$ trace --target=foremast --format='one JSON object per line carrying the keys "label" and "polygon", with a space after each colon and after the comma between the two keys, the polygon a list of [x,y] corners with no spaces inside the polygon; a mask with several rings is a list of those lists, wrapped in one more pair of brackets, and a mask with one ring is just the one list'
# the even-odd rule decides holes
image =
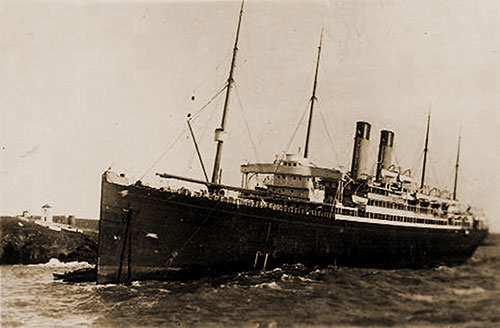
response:
{"label": "foremast", "polygon": [[235,67],[238,45],[239,35],[244,4],[244,0],[242,0],[241,5],[237,28],[232,57],[229,75],[227,82],[225,99],[221,123],[220,127],[215,129],[215,140],[217,141],[217,145],[214,164],[213,168],[212,179],[212,183],[216,184],[220,183],[220,166],[222,157],[223,141],[223,136],[225,129],[227,121],[227,114],[229,106],[230,95],[232,87],[234,82],[233,77]]}

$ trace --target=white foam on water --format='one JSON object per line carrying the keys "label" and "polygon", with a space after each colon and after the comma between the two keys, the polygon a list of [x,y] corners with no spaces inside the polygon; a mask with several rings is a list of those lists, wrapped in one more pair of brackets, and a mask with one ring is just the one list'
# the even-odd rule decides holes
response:
{"label": "white foam on water", "polygon": [[482,293],[485,291],[483,288],[479,287],[474,287],[476,288],[457,289],[452,289],[453,293],[454,293],[457,295],[471,295],[475,294]]}
{"label": "white foam on water", "polygon": [[275,282],[271,282],[269,283],[263,283],[255,285],[254,286],[254,287],[259,288],[268,288],[277,290],[281,290],[281,287]]}
{"label": "white foam on water", "polygon": [[62,262],[59,260],[55,258],[51,258],[47,263],[39,264],[30,264],[29,266],[53,267],[58,268],[81,267],[84,268],[86,267],[90,267],[88,268],[94,267],[94,265],[92,265],[87,262],[80,262],[76,261],[68,262]]}
{"label": "white foam on water", "polygon": [[425,302],[433,302],[434,300],[434,299],[431,295],[413,294],[400,294],[398,295],[404,298],[416,301]]}
{"label": "white foam on water", "polygon": [[284,281],[293,280],[293,277],[292,276],[287,274],[284,274],[281,276],[281,280]]}
{"label": "white foam on water", "polygon": [[298,279],[304,282],[316,282],[312,279],[308,278],[299,276]]}
{"label": "white foam on water", "polygon": [[283,274],[281,277],[281,281],[291,281],[297,279],[304,282],[315,282],[315,281],[309,278],[304,277],[300,276],[295,276],[287,274]]}
{"label": "white foam on water", "polygon": [[453,267],[445,266],[446,265],[441,265],[437,267],[433,270],[439,271],[450,272],[456,271]]}
{"label": "white foam on water", "polygon": [[139,281],[134,281],[130,284],[134,287],[136,287],[141,286],[141,282]]}

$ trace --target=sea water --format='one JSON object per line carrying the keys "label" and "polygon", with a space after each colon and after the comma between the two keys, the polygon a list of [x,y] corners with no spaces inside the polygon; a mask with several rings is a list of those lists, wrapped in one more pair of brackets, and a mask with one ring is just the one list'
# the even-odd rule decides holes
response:
{"label": "sea water", "polygon": [[55,260],[43,265],[15,265],[1,266],[1,327],[76,327],[80,326],[111,327],[350,327],[430,327],[500,327],[500,235],[491,235],[466,264],[453,267],[440,267],[416,270],[387,270],[334,267],[322,268],[307,268],[300,264],[288,265],[268,272],[244,272],[234,275],[188,282],[134,282],[131,286],[115,285],[97,285],[93,283],[67,283],[53,280],[52,274],[89,266],[84,263],[61,263]]}

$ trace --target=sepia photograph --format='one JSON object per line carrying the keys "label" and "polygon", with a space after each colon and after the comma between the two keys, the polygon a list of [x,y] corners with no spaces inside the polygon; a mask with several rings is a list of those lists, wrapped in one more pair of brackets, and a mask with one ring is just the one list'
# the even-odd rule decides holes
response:
{"label": "sepia photograph", "polygon": [[494,0],[27,0],[0,0],[0,327],[500,327],[500,1]]}

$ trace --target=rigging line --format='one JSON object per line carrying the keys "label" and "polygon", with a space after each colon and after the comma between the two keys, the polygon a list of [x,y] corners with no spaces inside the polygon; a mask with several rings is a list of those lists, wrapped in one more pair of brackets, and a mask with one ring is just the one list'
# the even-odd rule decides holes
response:
{"label": "rigging line", "polygon": [[232,51],[229,50],[228,52],[227,50],[225,55],[218,65],[216,66],[215,71],[218,71],[220,67],[224,64],[225,65],[227,64],[226,60],[232,55]]}
{"label": "rigging line", "polygon": [[259,158],[257,148],[252,136],[248,121],[245,114],[241,100],[239,94],[238,89],[235,83],[234,87],[237,100],[238,101],[240,110],[241,110],[245,125],[246,126],[249,137],[254,153],[256,161],[258,161]]}
{"label": "rigging line", "polygon": [[429,163],[428,161],[430,169],[431,168],[434,180],[435,180],[435,187],[441,190],[446,189],[448,189],[448,187],[444,185],[442,180],[437,173],[434,163],[433,164],[430,160]]}
{"label": "rigging line", "polygon": [[222,88],[204,105],[193,115],[192,116],[192,120],[195,120],[202,111],[215,99],[226,89],[228,84],[227,85],[227,81]]}
{"label": "rigging line", "polygon": [[156,166],[171,149],[179,140],[188,130],[187,126],[174,140],[168,147],[152,165],[146,171],[139,179],[140,180],[141,180]]}
{"label": "rigging line", "polygon": [[[294,139],[296,134],[299,129],[301,124],[305,117],[305,116],[309,109],[309,100],[306,105],[306,107],[296,127],[286,148],[285,149],[286,152],[288,152],[292,142],[293,142]],[[276,168],[273,173],[274,174],[276,174],[280,168],[280,165],[282,161],[281,159],[276,160],[278,161]]]}
{"label": "rigging line", "polygon": [[252,58],[256,57],[255,53],[251,44],[252,36],[248,31],[247,29],[243,29],[241,32],[243,43],[244,41],[245,50],[243,53],[239,53],[239,57],[241,58],[239,62],[238,69],[241,75],[247,76],[246,80],[249,81],[250,85],[256,85],[260,84],[259,80],[256,73],[258,70],[254,66]]}
{"label": "rigging line", "polygon": [[417,177],[417,173],[419,173],[421,168],[420,165],[422,159],[422,155],[423,153],[420,149],[416,151],[415,151],[412,162],[411,163],[411,167],[414,171],[415,173],[415,177]]}
{"label": "rigging line", "polygon": [[469,179],[469,175],[463,174],[461,178],[463,181],[461,189],[461,195],[462,200],[467,200],[465,199],[470,198],[470,195],[473,195],[475,191],[479,189],[477,183],[475,179]]}
{"label": "rigging line", "polygon": [[[214,100],[225,90],[227,86],[227,82],[225,82],[223,86],[210,100],[195,113],[192,117],[192,121],[194,121],[209,104]],[[129,156],[134,151],[129,151],[122,157],[122,161],[123,160]],[[174,143],[179,139],[182,134],[188,131],[187,127],[175,140]],[[152,167],[145,172],[143,176],[138,180],[142,180],[146,174],[148,174]],[[134,144],[133,148],[135,149],[140,140],[137,139]],[[113,167],[117,161],[113,161],[109,167]],[[158,161],[166,154],[165,152],[164,154],[162,154]],[[173,144],[171,144],[166,152],[168,152],[168,151]],[[156,161],[153,167],[158,163]]]}
{"label": "rigging line", "polygon": [[330,142],[330,147],[331,147],[333,151],[333,155],[335,156],[335,160],[338,164],[338,160],[340,157],[338,154],[334,145],[333,139],[330,134],[329,131],[328,127],[326,123],[326,119],[320,106],[318,101],[318,105],[317,107],[321,117],[327,136]]}
{"label": "rigging line", "polygon": [[[302,115],[288,144],[286,148],[285,148],[287,153],[288,152],[290,147],[301,124],[305,117],[306,113],[308,113],[309,109],[309,101],[306,106],[305,110]],[[282,163],[282,160],[278,159],[278,162],[276,168],[273,173],[274,174],[276,174],[280,168],[280,164]]]}
{"label": "rigging line", "polygon": [[[112,162],[106,167],[112,169],[113,168],[121,163],[125,163],[128,162],[129,158],[132,154],[135,154],[138,149],[138,145],[143,143],[143,139],[142,141],[141,138],[134,138],[133,141],[129,142],[126,147],[126,151],[119,156],[114,157]],[[124,139],[120,138],[120,141]]]}
{"label": "rigging line", "polygon": [[[211,208],[209,213],[207,215],[203,221],[191,235],[185,242],[181,247],[178,252],[178,255],[176,256],[180,256],[182,254],[181,253],[187,245],[194,237],[200,230],[206,222],[210,217],[215,210],[217,206],[220,203],[216,202],[212,208]],[[174,257],[172,260],[172,264],[175,259]]]}
{"label": "rigging line", "polygon": [[[404,170],[402,167],[403,164],[399,155],[399,152],[394,148],[393,147],[392,154],[392,162],[391,164],[397,167],[401,167],[402,170]],[[380,163],[377,159],[377,164]]]}
{"label": "rigging line", "polygon": [[225,64],[227,59],[228,59],[231,54],[231,51],[227,51],[223,58],[222,59],[217,65],[216,63],[215,69],[214,71],[210,71],[205,75],[201,78],[200,77],[199,82],[193,89],[193,93],[196,93],[198,89],[205,84],[209,83],[208,78],[210,76],[214,74],[214,72],[217,72],[222,65],[223,64]]}
{"label": "rigging line", "polygon": [[306,113],[308,113],[309,109],[309,100],[308,102],[305,109],[296,127],[286,148],[285,148],[287,152],[288,152],[291,145],[301,125],[301,124],[305,117]]}

